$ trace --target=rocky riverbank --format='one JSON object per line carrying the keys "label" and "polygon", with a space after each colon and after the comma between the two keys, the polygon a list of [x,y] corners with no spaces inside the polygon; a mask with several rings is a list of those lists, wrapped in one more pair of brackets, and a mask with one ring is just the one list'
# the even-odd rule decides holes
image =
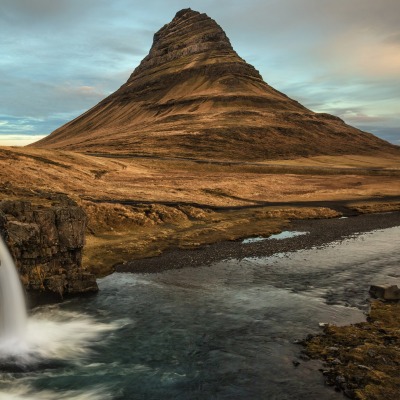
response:
{"label": "rocky riverbank", "polygon": [[[306,350],[299,355],[300,361],[294,360],[294,367],[305,362],[311,358],[320,359],[325,363],[321,371],[325,378],[326,384],[332,386],[338,391],[342,391],[347,397],[360,400],[394,400],[399,398],[400,384],[398,369],[400,362],[400,329],[399,318],[400,304],[374,301],[366,322],[340,327],[328,324],[323,329],[323,334],[315,336],[310,335],[304,343]],[[322,246],[334,241],[340,241],[360,233],[400,226],[400,212],[362,215],[327,219],[292,221],[286,228],[293,231],[308,233],[283,240],[262,240],[244,243],[240,240],[214,244],[194,250],[176,250],[167,252],[158,257],[136,260],[117,266],[117,271],[155,273],[170,269],[205,266],[223,259],[268,256],[277,253],[282,253]]]}
{"label": "rocky riverbank", "polygon": [[[220,248],[232,247],[232,242],[253,236],[268,236],[290,228],[290,221],[309,221],[325,219],[331,221],[343,216],[353,217],[363,213],[390,212],[400,209],[399,198],[385,197],[355,202],[344,200],[261,203],[257,205],[229,206],[221,206],[203,205],[194,203],[121,201],[105,202],[82,201],[81,203],[89,217],[87,243],[84,253],[84,264],[99,277],[113,272],[115,266],[135,260],[146,259],[178,250],[178,259],[182,254],[180,250],[197,250],[218,243],[216,253],[221,253]],[[258,251],[266,246],[247,246],[244,250],[240,245],[236,251],[238,258],[245,250]],[[334,238],[341,236],[340,228],[344,228],[343,234],[352,229],[352,224],[341,221],[338,226],[339,231]],[[318,234],[314,239],[318,241],[324,234]],[[170,265],[176,263],[172,254]],[[374,218],[366,219],[373,224]],[[206,253],[204,259],[210,256]],[[193,257],[189,251],[189,258]],[[330,240],[329,235],[326,240]]]}
{"label": "rocky riverbank", "polygon": [[400,226],[400,212],[392,212],[390,213],[358,215],[342,218],[294,220],[281,225],[281,229],[296,231],[307,232],[307,234],[283,240],[263,240],[251,243],[243,244],[241,239],[216,243],[194,249],[178,249],[166,251],[159,256],[133,260],[116,266],[116,272],[160,272],[164,270],[207,265],[224,259],[235,258],[239,259],[247,257],[269,256],[276,253],[281,253],[322,246],[333,241],[339,241],[360,232],[367,232],[373,230]]}
{"label": "rocky riverbank", "polygon": [[371,308],[366,322],[348,326],[339,327],[331,325],[325,326],[322,335],[311,337],[305,342],[306,353],[309,357],[322,359],[326,365],[322,370],[327,384],[344,393],[348,398],[363,400],[394,400],[400,398],[400,377],[399,373],[400,357],[400,321],[399,317],[400,303],[385,303],[381,301],[375,301],[371,303]]}

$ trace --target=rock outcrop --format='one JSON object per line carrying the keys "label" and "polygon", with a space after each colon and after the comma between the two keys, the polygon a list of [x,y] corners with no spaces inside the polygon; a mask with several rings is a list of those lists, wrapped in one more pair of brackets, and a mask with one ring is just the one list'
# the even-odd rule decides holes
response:
{"label": "rock outcrop", "polygon": [[265,83],[257,70],[237,55],[225,33],[217,23],[206,15],[189,9],[184,9],[176,14],[173,20],[157,32],[150,51],[123,86],[84,114],[56,130],[52,134],[33,145],[39,147],[101,153],[131,153],[156,156],[167,156],[235,160],[256,160],[330,154],[366,154],[378,152],[399,152],[398,147],[345,124],[340,118],[327,114],[316,114]]}
{"label": "rock outcrop", "polygon": [[51,297],[60,299],[66,296],[97,291],[98,287],[94,276],[83,270],[81,261],[84,242],[86,222],[87,218],[83,210],[73,201],[62,195],[55,195],[49,205],[37,205],[30,201],[18,200],[0,201],[0,234],[5,238],[29,297],[33,299]]}
{"label": "rock outcrop", "polygon": [[387,285],[371,285],[369,291],[369,292],[372,297],[384,300],[400,300],[400,290],[397,285],[385,284]]}

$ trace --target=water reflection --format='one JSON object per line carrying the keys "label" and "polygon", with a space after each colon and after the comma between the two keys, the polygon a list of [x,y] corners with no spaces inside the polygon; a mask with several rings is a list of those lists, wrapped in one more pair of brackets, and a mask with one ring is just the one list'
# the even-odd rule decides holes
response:
{"label": "water reflection", "polygon": [[309,234],[309,232],[289,231],[283,231],[282,233],[270,235],[269,237],[256,237],[244,239],[241,244],[248,244],[260,242],[267,240],[282,240],[292,238]]}

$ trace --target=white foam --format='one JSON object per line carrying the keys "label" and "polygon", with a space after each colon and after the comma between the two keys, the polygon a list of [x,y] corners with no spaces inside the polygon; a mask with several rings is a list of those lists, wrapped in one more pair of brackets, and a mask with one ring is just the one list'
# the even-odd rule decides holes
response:
{"label": "white foam", "polygon": [[62,311],[56,307],[48,307],[28,318],[24,299],[22,286],[13,260],[4,242],[0,236],[0,314],[1,318],[0,335],[0,361],[5,364],[11,364],[23,367],[38,363],[44,360],[50,361],[59,360],[67,361],[80,360],[90,351],[90,347],[98,336],[107,331],[114,330],[125,324],[127,321],[117,321],[110,324],[100,323],[88,316],[75,313]]}
{"label": "white foam", "polygon": [[14,385],[5,391],[0,391],[0,399],[3,400],[70,400],[111,400],[112,396],[108,393],[106,388],[102,388],[100,387],[86,391],[75,391],[55,392],[50,390],[38,391],[33,392],[28,386],[22,385]]}
{"label": "white foam", "polygon": [[14,363],[22,366],[38,363],[44,360],[52,361],[56,360],[69,361],[80,360],[90,353],[90,348],[99,336],[108,331],[111,331],[119,328],[127,323],[127,321],[118,321],[108,324],[104,323],[100,323],[88,316],[71,312],[67,312],[57,309],[49,309],[44,312],[34,315],[28,319],[26,329],[26,334],[24,338],[17,337],[4,339],[0,341],[0,359],[5,361],[10,360]]}

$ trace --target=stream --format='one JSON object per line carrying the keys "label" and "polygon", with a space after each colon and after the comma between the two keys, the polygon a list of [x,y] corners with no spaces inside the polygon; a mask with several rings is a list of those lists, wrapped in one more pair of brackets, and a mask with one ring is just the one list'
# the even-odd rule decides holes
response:
{"label": "stream", "polygon": [[[99,280],[100,293],[96,296],[73,299],[58,305],[46,306],[35,309],[28,318],[26,345],[13,355],[16,369],[4,369],[0,374],[0,400],[64,399],[73,400],[142,399],[166,400],[261,399],[276,400],[293,399],[299,400],[343,399],[342,395],[325,386],[318,361],[304,361],[298,358],[302,348],[295,341],[320,331],[319,323],[347,324],[363,321],[368,307],[368,289],[370,284],[390,283],[400,285],[400,257],[399,248],[400,226],[356,235],[340,242],[333,242],[323,247],[278,254],[268,257],[251,257],[225,260],[205,267],[174,270],[153,274],[116,273]],[[296,368],[292,362],[296,360],[301,363]]]}

